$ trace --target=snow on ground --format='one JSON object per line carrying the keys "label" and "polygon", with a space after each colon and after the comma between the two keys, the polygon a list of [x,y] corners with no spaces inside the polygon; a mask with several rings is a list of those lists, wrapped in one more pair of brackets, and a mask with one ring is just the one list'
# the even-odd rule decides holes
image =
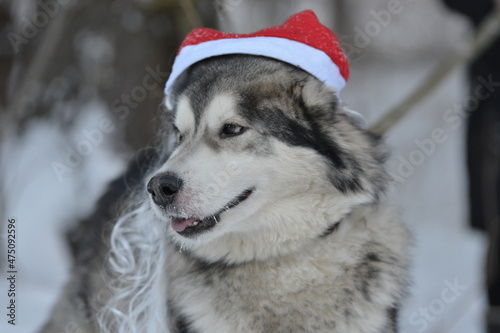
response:
{"label": "snow on ground", "polygon": [[44,323],[68,276],[70,265],[69,253],[64,240],[64,232],[74,223],[91,211],[95,201],[102,192],[107,181],[119,174],[124,166],[124,159],[111,152],[111,133],[103,134],[101,142],[94,130],[94,144],[90,152],[71,172],[63,174],[60,182],[51,165],[55,161],[65,163],[67,144],[76,150],[80,143],[88,139],[83,135],[83,131],[89,132],[99,127],[99,123],[105,118],[104,107],[97,102],[91,102],[81,110],[81,116],[70,133],[65,133],[53,122],[44,120],[31,123],[22,138],[11,136],[0,146],[0,169],[3,182],[0,194],[5,205],[5,214],[0,225],[5,226],[4,220],[14,217],[16,221],[16,267],[17,271],[16,290],[16,326],[8,325],[6,321],[7,283],[5,276],[5,229],[2,234],[1,260],[0,299],[1,311],[0,332],[17,333],[35,332]]}

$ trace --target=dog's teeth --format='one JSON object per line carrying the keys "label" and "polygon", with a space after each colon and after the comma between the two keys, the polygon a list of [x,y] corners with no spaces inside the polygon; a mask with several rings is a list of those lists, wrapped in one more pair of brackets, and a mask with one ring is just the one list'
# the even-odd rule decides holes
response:
{"label": "dog's teeth", "polygon": [[188,226],[189,227],[193,227],[199,224],[199,221],[193,221],[195,222],[191,222]]}

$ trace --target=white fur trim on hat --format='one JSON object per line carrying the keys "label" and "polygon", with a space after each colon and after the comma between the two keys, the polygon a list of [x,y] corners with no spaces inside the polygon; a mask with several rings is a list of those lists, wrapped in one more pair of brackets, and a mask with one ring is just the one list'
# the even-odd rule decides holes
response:
{"label": "white fur trim on hat", "polygon": [[308,72],[329,86],[333,87],[338,94],[346,84],[345,80],[340,73],[339,68],[325,52],[300,42],[278,37],[249,37],[247,38],[231,38],[204,42],[199,44],[186,46],[182,48],[180,53],[174,61],[172,72],[166,84],[165,93],[168,95],[175,81],[179,75],[190,66],[197,62],[210,57],[231,54],[245,54],[263,56],[273,58],[291,64]]}

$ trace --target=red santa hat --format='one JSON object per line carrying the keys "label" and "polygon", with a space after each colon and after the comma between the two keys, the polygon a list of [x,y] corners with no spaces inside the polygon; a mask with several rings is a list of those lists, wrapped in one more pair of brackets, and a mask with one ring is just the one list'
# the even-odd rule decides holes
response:
{"label": "red santa hat", "polygon": [[290,17],[283,25],[265,29],[249,34],[238,34],[224,33],[211,29],[201,28],[191,31],[183,41],[173,65],[172,72],[166,84],[165,93],[168,95],[175,81],[188,67],[201,60],[216,56],[231,54],[245,54],[269,57],[291,64],[308,72],[335,90],[338,94],[345,85],[349,77],[349,67],[347,59],[339,44],[338,40],[334,33],[319,22],[313,11],[307,10]]}

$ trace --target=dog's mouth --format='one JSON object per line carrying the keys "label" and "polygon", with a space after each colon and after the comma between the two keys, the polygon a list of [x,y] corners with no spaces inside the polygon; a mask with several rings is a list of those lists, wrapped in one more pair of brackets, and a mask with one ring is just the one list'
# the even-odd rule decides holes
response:
{"label": "dog's mouth", "polygon": [[220,220],[220,214],[229,210],[235,207],[248,198],[254,191],[253,187],[244,191],[239,195],[232,200],[220,210],[216,213],[203,218],[186,218],[172,217],[171,223],[172,229],[182,236],[186,237],[191,238],[209,230],[213,228]]}

